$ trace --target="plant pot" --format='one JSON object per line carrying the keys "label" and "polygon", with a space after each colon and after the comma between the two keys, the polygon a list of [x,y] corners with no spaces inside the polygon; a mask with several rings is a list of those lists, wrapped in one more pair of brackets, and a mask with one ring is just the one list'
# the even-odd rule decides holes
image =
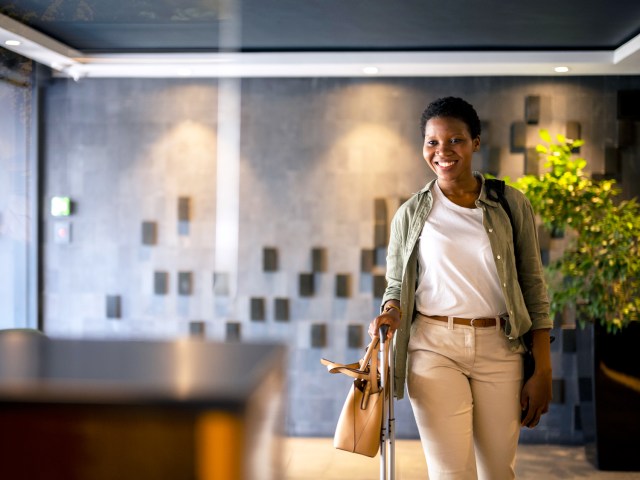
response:
{"label": "plant pot", "polygon": [[640,364],[637,353],[640,348],[640,322],[632,322],[622,333],[608,334],[603,326],[597,325],[589,326],[578,333],[578,375],[580,398],[580,410],[587,458],[597,469],[604,470],[640,471],[640,458],[637,447],[640,436]]}

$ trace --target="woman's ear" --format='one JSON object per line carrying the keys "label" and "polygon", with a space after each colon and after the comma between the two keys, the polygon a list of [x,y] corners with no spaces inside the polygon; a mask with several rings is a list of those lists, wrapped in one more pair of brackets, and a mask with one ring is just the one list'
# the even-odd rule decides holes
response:
{"label": "woman's ear", "polygon": [[473,141],[473,151],[475,152],[479,151],[480,145],[480,136],[477,136]]}

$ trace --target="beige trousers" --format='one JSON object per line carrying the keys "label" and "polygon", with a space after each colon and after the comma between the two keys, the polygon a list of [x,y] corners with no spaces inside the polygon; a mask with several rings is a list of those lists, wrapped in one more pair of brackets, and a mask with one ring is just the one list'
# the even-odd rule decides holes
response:
{"label": "beige trousers", "polygon": [[409,346],[408,393],[417,423],[426,459],[430,480],[506,480],[515,478],[515,459],[520,429],[520,397],[522,378],[522,352],[512,352],[500,327],[477,328],[439,321],[418,315],[413,323]]}

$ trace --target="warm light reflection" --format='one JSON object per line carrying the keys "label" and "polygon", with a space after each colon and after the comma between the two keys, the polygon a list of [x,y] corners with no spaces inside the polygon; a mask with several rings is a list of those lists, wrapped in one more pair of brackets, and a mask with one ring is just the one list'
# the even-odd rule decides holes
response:
{"label": "warm light reflection", "polygon": [[554,71],[557,73],[565,73],[570,71],[569,67],[565,66],[558,66],[554,68]]}
{"label": "warm light reflection", "polygon": [[180,398],[186,398],[193,387],[193,366],[190,358],[189,351],[192,345],[190,340],[186,339],[174,341],[176,366],[175,373],[176,377],[175,380],[177,389],[177,393]]}

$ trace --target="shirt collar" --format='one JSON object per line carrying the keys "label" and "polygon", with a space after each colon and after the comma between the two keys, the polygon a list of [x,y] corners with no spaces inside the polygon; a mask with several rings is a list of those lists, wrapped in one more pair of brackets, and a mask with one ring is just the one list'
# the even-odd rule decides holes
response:
{"label": "shirt collar", "polygon": [[[493,207],[498,207],[499,203],[487,197],[487,194],[485,186],[485,178],[480,172],[474,171],[473,174],[476,178],[479,178],[482,184],[481,190],[478,199],[478,201]],[[431,190],[433,187],[437,179],[434,179],[426,184],[418,193],[423,194]]]}

